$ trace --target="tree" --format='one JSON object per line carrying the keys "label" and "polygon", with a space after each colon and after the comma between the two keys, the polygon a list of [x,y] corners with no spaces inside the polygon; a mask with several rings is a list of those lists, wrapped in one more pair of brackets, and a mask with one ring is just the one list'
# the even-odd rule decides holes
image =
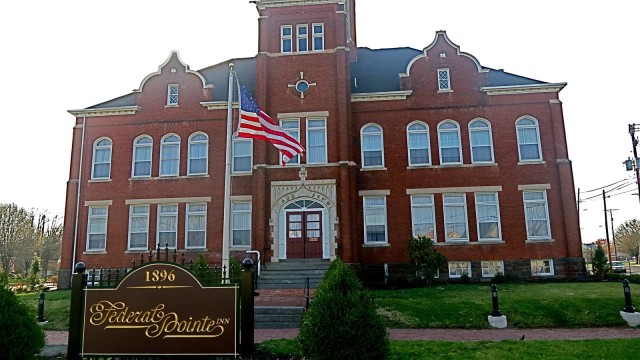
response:
{"label": "tree", "polygon": [[592,270],[595,276],[602,279],[607,275],[609,268],[608,263],[607,256],[604,250],[601,246],[598,246],[595,251],[592,260]]}
{"label": "tree", "polygon": [[615,230],[615,236],[616,244],[619,250],[628,254],[636,257],[636,263],[639,263],[640,251],[640,221],[635,219],[624,222]]}
{"label": "tree", "polygon": [[33,217],[31,213],[15,204],[0,204],[0,264],[5,271],[11,271],[16,263],[21,260],[26,253],[29,253],[29,260],[33,254],[32,248],[33,232]]}
{"label": "tree", "polygon": [[416,270],[416,275],[425,279],[428,284],[431,284],[439,269],[444,269],[446,265],[446,257],[436,251],[433,241],[429,238],[422,236],[418,236],[412,238],[409,242],[408,251],[411,263],[413,264]]}

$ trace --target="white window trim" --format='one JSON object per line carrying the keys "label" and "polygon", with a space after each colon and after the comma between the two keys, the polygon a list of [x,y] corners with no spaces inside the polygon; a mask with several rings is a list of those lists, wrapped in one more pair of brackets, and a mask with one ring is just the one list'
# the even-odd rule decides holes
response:
{"label": "white window trim", "polygon": [[[475,192],[474,195],[476,215],[476,219],[477,233],[478,241],[492,242],[493,241],[502,241],[501,220],[501,215],[499,201],[499,192]],[[497,212],[497,216],[498,238],[481,238],[480,226],[479,205],[495,205]],[[478,196],[483,194],[494,194],[496,198],[495,203],[478,203]]]}
{"label": "white window trim", "polygon": [[[471,121],[468,126],[469,134],[469,144],[471,156],[471,164],[491,164],[495,163],[494,148],[493,144],[492,131],[491,123],[487,119],[478,118]],[[473,152],[474,147],[472,141],[472,133],[481,131],[489,131],[489,143],[491,159],[487,161],[474,161],[474,150]],[[484,129],[472,129],[471,125],[477,122],[485,123],[488,127]]]}
{"label": "white window trim", "polygon": [[[284,129],[287,133],[299,142],[301,142],[300,135],[301,135],[300,120],[299,118],[288,118],[286,119],[280,119],[280,127]],[[301,155],[297,154],[284,165],[287,166],[300,165],[302,162]],[[282,124],[286,122],[297,123],[297,127],[295,128],[297,131],[297,137],[289,132],[289,128],[285,128]],[[282,164],[283,156],[281,152],[279,152],[279,163]],[[292,161],[297,158],[297,163]]]}
{"label": "white window trim", "polygon": [[[534,276],[553,276],[554,274],[554,266],[553,259],[531,259],[530,263],[531,269],[531,275]],[[534,271],[534,262],[543,262],[545,261],[549,261],[549,264],[550,272],[538,272]]]}
{"label": "white window trim", "polygon": [[[162,177],[174,177],[179,176],[180,172],[180,158],[181,138],[177,134],[171,133],[163,136],[160,143],[159,176]],[[178,149],[177,158],[177,173],[173,174],[163,174],[163,166],[162,168],[163,160],[163,151],[165,146],[165,140],[171,136],[175,136],[179,139],[177,143],[166,143],[170,145],[168,146],[173,146],[177,145]],[[171,160],[176,160],[175,158]]]}
{"label": "white window trim", "polygon": [[[113,142],[110,138],[106,137],[100,137],[94,141],[93,146],[92,156],[91,179],[94,180],[106,180],[110,179],[112,165],[113,151]],[[109,150],[109,162],[108,160],[109,168],[108,175],[103,177],[97,177],[95,174],[95,166],[99,164],[107,164],[107,162],[101,163],[96,163],[96,154],[98,150],[106,149],[107,147]],[[96,145],[103,140],[107,140],[111,143],[108,145]]]}
{"label": "white window trim", "polygon": [[[441,166],[460,165],[464,163],[462,150],[461,133],[460,127],[458,123],[452,120],[444,120],[439,123],[437,127],[438,137],[439,160]],[[443,162],[442,153],[443,148],[442,144],[441,133],[444,132],[452,132],[455,130],[447,129],[441,130],[441,126],[446,123],[450,123],[456,126],[457,130],[458,144],[457,148],[458,148],[459,157],[460,161],[456,162]]]}
{"label": "white window trim", "polygon": [[[178,106],[179,104],[179,84],[169,84],[167,88],[167,101],[166,105],[169,106]],[[174,102],[171,101],[171,93],[172,89],[175,89],[175,93],[176,101]]]}
{"label": "white window trim", "polygon": [[[413,167],[430,166],[432,165],[431,156],[432,158],[431,150],[430,135],[429,126],[425,122],[416,120],[408,124],[406,128],[407,151],[409,167]],[[410,133],[425,133],[427,137],[427,145],[426,150],[427,148],[429,154],[427,163],[415,163],[417,164],[412,163],[411,155],[410,138]],[[426,130],[409,130],[410,127],[415,124],[417,124],[425,126]]]}
{"label": "white window trim", "polygon": [[[309,50],[309,31],[308,24],[297,24],[296,27],[296,51],[299,52],[308,52]],[[300,50],[300,40],[304,40],[304,41],[306,45],[306,50]],[[301,34],[299,30],[303,28],[306,29],[306,34]]]}
{"label": "white window trim", "polygon": [[471,262],[469,261],[449,261],[447,264],[449,278],[458,278],[462,277],[462,275],[452,274],[451,271],[452,270],[451,265],[453,263],[466,263],[467,267],[467,271],[466,273],[470,278],[471,276]]}
{"label": "white window trim", "polygon": [[[252,172],[253,160],[253,140],[249,138],[241,138],[234,135],[232,142],[232,173],[237,174],[247,174]],[[235,164],[237,156],[236,157],[235,146],[239,142],[248,142],[250,145],[250,153],[249,151],[250,164],[249,169],[245,170],[235,170]]]}
{"label": "white window trim", "polygon": [[[363,196],[363,208],[364,242],[365,246],[385,246],[389,244],[388,231],[388,220],[387,207],[386,196]],[[384,211],[384,218],[385,238],[385,242],[375,241],[370,241],[372,242],[367,241],[367,234],[366,211],[369,208],[379,208],[382,207]],[[382,198],[385,204],[381,206],[366,206],[366,198]],[[381,223],[376,225],[382,225]]]}
{"label": "white window trim", "polygon": [[[466,197],[466,193],[443,193],[443,217],[445,237],[445,241],[453,243],[462,242],[468,242],[470,238],[469,237],[469,232],[468,215],[467,213],[468,209]],[[456,239],[448,237],[447,233],[446,210],[447,206],[456,207],[463,207],[464,211],[465,230],[467,236],[464,238],[460,238]],[[462,196],[464,203],[462,204],[448,204],[444,201],[446,196]]]}
{"label": "white window trim", "polygon": [[[524,215],[525,219],[526,231],[526,240],[551,240],[552,238],[550,222],[550,216],[548,204],[547,190],[526,190],[522,192],[523,204]],[[529,200],[528,202],[525,198],[525,193],[534,192],[543,193],[544,197],[544,201],[546,214],[546,218],[547,232],[548,236],[529,236],[529,220],[527,217],[526,204],[530,202],[541,202],[539,201],[535,201]]]}
{"label": "white window trim", "polygon": [[[540,130],[539,121],[535,118],[531,116],[522,116],[516,120],[515,124],[516,130],[516,138],[518,151],[518,155],[519,163],[540,163],[544,162],[544,158],[542,150],[542,146],[540,136]],[[537,137],[537,143],[539,158],[535,159],[523,159],[521,153],[520,147],[521,147],[518,131],[521,128],[535,128]],[[519,126],[518,123],[525,119],[532,120],[536,125],[527,125]]]}
{"label": "white window trim", "polygon": [[[361,143],[360,145],[361,155],[362,169],[380,169],[385,168],[384,145],[384,134],[383,130],[381,126],[375,123],[368,123],[363,126],[360,130],[360,139]],[[381,142],[381,149],[380,147],[382,161],[381,165],[365,165],[364,148],[363,143],[364,145],[364,137],[365,135],[364,130],[371,126],[376,127],[379,131]],[[372,135],[367,134],[368,137]]]}
{"label": "white window trim", "polygon": [[[208,154],[209,146],[209,138],[207,134],[203,132],[196,132],[191,134],[188,140],[188,148],[187,171],[187,176],[200,175],[208,175],[208,168],[209,152]],[[191,168],[191,162],[192,158],[191,147],[192,144],[201,144],[204,143],[206,150],[204,160],[205,158],[205,165],[204,172],[193,172]],[[197,140],[195,141],[191,139],[198,135],[202,135],[206,137],[206,140]]]}
{"label": "white window trim", "polygon": [[[433,238],[430,239],[435,243],[437,240],[437,225],[435,217],[435,203],[433,194],[426,194],[418,195],[420,194],[410,195],[411,213],[412,232],[413,236],[418,236],[416,233],[414,218],[414,209],[424,207],[431,207],[433,216],[431,220],[433,224]],[[414,205],[413,201],[414,197],[427,197],[431,198],[431,205],[427,205],[421,204]]]}
{"label": "white window trim", "polygon": [[[280,52],[283,53],[292,53],[294,48],[293,45],[293,26],[291,25],[281,25],[280,30],[280,40],[281,47]],[[290,47],[290,51],[284,51],[284,45],[287,40],[289,41],[291,45]],[[284,35],[284,29],[289,29],[291,34],[292,35]]]}
{"label": "white window trim", "polygon": [[[306,118],[306,126],[307,152],[310,146],[310,140],[309,142],[310,137],[309,135],[311,131],[309,130],[318,131],[322,130],[324,133],[324,142],[323,146],[324,150],[324,161],[311,161],[310,156],[306,156],[306,163],[311,164],[325,164],[328,162],[327,143],[327,123],[326,118]],[[311,121],[323,121],[323,128],[317,128],[319,127],[310,128],[309,123]]]}
{"label": "white window trim", "polygon": [[[450,69],[448,68],[440,68],[436,70],[437,72],[437,78],[438,92],[451,92],[452,90],[451,82]],[[447,85],[449,85],[445,88],[440,87],[440,72],[446,72],[447,76]]]}
{"label": "white window trim", "polygon": [[[497,273],[498,272],[504,274],[504,261],[502,260],[488,260],[486,261],[481,261],[481,274],[483,278],[490,278],[494,277]],[[485,275],[484,269],[485,271],[485,264],[489,264],[487,263],[500,263],[500,271],[495,271],[497,272],[493,274]]]}
{"label": "white window trim", "polygon": [[[325,49],[325,30],[324,23],[313,23],[311,28],[312,36],[312,51],[324,51]],[[315,46],[315,39],[317,38],[321,38],[322,40],[322,48],[318,50]],[[315,33],[315,27],[317,26],[321,26],[322,28],[322,32],[320,33]]]}
{"label": "white window trim", "polygon": [[[153,161],[153,140],[150,136],[146,135],[140,135],[134,139],[133,144],[132,162],[131,175],[132,178],[147,178],[151,177],[153,166],[152,159]],[[149,147],[151,151],[151,156],[149,162],[150,166],[149,167],[149,175],[135,175],[135,166],[137,162],[143,162],[136,159],[136,148],[144,148]],[[138,141],[145,138],[151,140],[151,144],[137,144]]]}
{"label": "white window trim", "polygon": [[[129,218],[128,237],[127,250],[130,251],[144,250],[148,250],[149,232],[149,227],[150,205],[129,205]],[[146,243],[145,241],[146,246],[142,247],[137,247],[135,248],[131,246],[132,227],[133,219],[136,218],[140,218],[142,217],[146,217]],[[133,209],[135,207],[146,207],[146,214],[134,214]]]}
{"label": "white window trim", "polygon": [[[171,216],[175,218],[176,229],[175,233],[176,233],[176,247],[169,246],[169,249],[177,248],[178,237],[179,207],[175,202],[171,204],[162,204],[158,206],[157,211],[156,234],[155,245],[157,249],[165,249],[166,244],[160,244],[160,218],[163,216]],[[165,206],[168,205],[172,205],[176,206],[176,211],[172,213],[161,213],[160,208],[161,206]]]}
{"label": "white window trim", "polygon": [[[185,241],[185,249],[206,249],[207,243],[207,221],[208,223],[207,214],[207,203],[186,203],[185,220],[185,230],[184,228],[185,233],[184,237]],[[205,225],[204,230],[197,230],[204,232],[204,246],[189,246],[189,220],[190,216],[200,216],[204,215],[205,221]],[[204,205],[204,211],[193,211],[189,209],[191,205]]]}
{"label": "white window trim", "polygon": [[[252,211],[253,207],[251,201],[241,200],[232,200],[231,211],[231,221],[230,228],[231,226],[230,237],[231,237],[230,242],[230,246],[234,248],[251,248],[252,236]],[[234,228],[233,223],[233,214],[244,214],[246,213],[249,217],[249,229],[238,229]],[[234,243],[234,230],[249,230],[249,245],[244,245],[240,244],[240,245]],[[249,210],[233,210],[233,203],[249,203]]]}
{"label": "white window trim", "polygon": [[[108,216],[109,210],[108,206],[90,206],[88,209],[87,228],[86,243],[85,248],[87,252],[102,252],[106,251],[106,247],[108,228]],[[91,226],[91,221],[95,219],[105,219],[104,243],[104,247],[100,248],[90,248],[90,236],[92,233],[90,232]],[[106,209],[106,213],[103,215],[92,215],[92,210],[98,208],[102,209]]]}

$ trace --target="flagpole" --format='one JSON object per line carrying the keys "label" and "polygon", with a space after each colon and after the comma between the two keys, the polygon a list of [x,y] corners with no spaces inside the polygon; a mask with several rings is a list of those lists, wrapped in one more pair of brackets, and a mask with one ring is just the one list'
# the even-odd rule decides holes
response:
{"label": "flagpole", "polygon": [[226,151],[225,172],[225,176],[223,225],[222,258],[222,265],[224,270],[226,267],[227,276],[230,276],[229,260],[230,238],[230,208],[231,186],[231,168],[232,146],[232,140],[233,88],[234,64],[230,62],[229,66],[228,101],[227,123],[226,136]]}

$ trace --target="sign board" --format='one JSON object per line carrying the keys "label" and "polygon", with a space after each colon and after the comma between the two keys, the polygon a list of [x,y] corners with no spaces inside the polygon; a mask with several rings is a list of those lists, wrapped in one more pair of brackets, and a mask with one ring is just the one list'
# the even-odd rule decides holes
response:
{"label": "sign board", "polygon": [[237,355],[237,328],[238,286],[202,287],[198,280],[188,271],[180,266],[169,263],[151,263],[136,269],[126,276],[115,289],[86,288],[81,355]]}

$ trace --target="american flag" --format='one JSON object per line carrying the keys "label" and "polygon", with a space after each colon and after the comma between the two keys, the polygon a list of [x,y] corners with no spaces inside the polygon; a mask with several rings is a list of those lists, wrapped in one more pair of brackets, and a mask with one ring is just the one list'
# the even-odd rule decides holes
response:
{"label": "american flag", "polygon": [[282,155],[282,165],[283,165],[298,154],[302,154],[304,150],[303,146],[294,138],[281,127],[276,124],[272,119],[257,103],[251,96],[242,84],[239,84],[240,104],[240,117],[238,129],[238,137],[258,139],[271,142],[279,150]]}

